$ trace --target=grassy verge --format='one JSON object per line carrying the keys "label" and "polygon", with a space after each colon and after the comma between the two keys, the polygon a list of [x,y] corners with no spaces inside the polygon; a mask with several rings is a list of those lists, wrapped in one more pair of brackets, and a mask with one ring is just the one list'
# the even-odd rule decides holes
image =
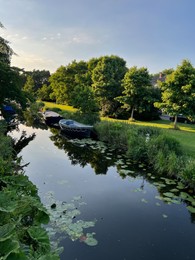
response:
{"label": "grassy verge", "polygon": [[[117,148],[121,148],[126,151],[128,156],[135,161],[142,161],[144,160],[153,167],[157,174],[163,174],[171,176],[175,176],[193,188],[195,187],[195,125],[193,125],[178,123],[178,130],[173,130],[173,123],[168,120],[161,120],[149,122],[145,122],[139,121],[131,122],[127,120],[119,120],[107,118],[101,118],[101,122],[96,125],[95,128],[101,141],[108,142]],[[45,103],[45,106],[51,109],[55,107],[59,108],[64,111],[73,113],[75,109],[69,106],[61,105],[57,105],[53,103]],[[150,140],[147,144],[146,139],[147,134],[150,136]]]}
{"label": "grassy verge", "polygon": [[[103,123],[104,121],[113,122],[125,123],[128,125],[132,125],[150,127],[155,127],[163,129],[170,137],[173,137],[177,139],[180,143],[185,153],[190,156],[194,158],[195,158],[195,125],[186,124],[178,123],[178,128],[179,126],[180,131],[177,131],[173,130],[173,123],[168,120],[161,120],[150,122],[145,122],[139,121],[131,122],[127,120],[120,120],[102,117],[101,120]],[[71,113],[77,111],[76,109],[70,106],[57,104],[50,102],[44,102],[45,106],[45,108],[53,109],[54,108],[58,108],[64,111],[71,112]]]}

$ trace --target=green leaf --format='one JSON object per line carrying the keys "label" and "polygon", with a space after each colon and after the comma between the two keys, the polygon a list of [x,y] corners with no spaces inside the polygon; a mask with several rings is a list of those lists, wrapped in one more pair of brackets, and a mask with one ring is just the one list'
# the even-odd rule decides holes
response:
{"label": "green leaf", "polygon": [[189,206],[187,208],[191,213],[195,213],[195,207]]}
{"label": "green leaf", "polygon": [[6,257],[14,251],[16,252],[19,248],[19,244],[18,241],[13,240],[11,239],[7,239],[7,240],[0,242],[0,257],[3,257],[4,256],[6,260]]}
{"label": "green leaf", "polygon": [[10,254],[9,255],[6,259],[7,260],[29,260],[29,258],[27,256],[26,257],[24,253],[20,252],[16,253],[17,252],[13,252]]}
{"label": "green leaf", "polygon": [[12,212],[17,208],[17,204],[13,199],[14,193],[9,192],[9,193],[0,194],[0,211],[5,212]]}
{"label": "green leaf", "polygon": [[15,225],[10,223],[11,224],[7,223],[9,224],[6,224],[2,226],[0,226],[0,242],[5,240],[11,237],[14,232]]}
{"label": "green leaf", "polygon": [[47,254],[47,255],[42,256],[39,258],[37,259],[40,260],[60,260],[60,257],[56,255],[51,254]]}
{"label": "green leaf", "polygon": [[37,227],[33,226],[33,227],[28,228],[27,233],[28,231],[29,236],[34,240],[39,243],[39,245],[47,250],[51,249],[50,248],[50,242],[46,231],[42,228],[38,226]]}

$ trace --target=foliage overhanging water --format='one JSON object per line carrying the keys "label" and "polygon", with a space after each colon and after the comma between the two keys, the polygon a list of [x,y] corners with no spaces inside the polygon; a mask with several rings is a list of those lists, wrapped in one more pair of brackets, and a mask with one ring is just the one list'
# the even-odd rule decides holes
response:
{"label": "foliage overhanging water", "polygon": [[[26,172],[30,179],[38,188],[41,199],[51,213],[51,225],[47,227],[55,246],[55,242],[64,249],[60,256],[65,260],[103,259],[122,260],[138,260],[142,259],[147,260],[165,259],[180,260],[194,259],[195,253],[195,244],[194,240],[195,230],[195,199],[190,190],[186,190],[182,183],[166,178],[156,178],[142,163],[135,165],[131,161],[110,148],[103,143],[89,139],[85,140],[69,140],[56,129],[45,130],[32,128],[21,125],[20,130],[25,130],[29,135],[35,132],[36,137],[21,153],[25,163],[30,162]],[[13,135],[17,137],[18,133],[14,131]]]}

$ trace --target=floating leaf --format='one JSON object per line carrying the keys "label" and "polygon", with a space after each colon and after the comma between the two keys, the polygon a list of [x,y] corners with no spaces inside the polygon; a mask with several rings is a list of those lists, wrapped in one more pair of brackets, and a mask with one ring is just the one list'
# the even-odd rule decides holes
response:
{"label": "floating leaf", "polygon": [[86,240],[82,241],[85,242],[87,245],[92,246],[96,246],[98,243],[98,241],[92,236],[96,234],[95,233],[89,234],[91,233],[87,233],[86,236]]}
{"label": "floating leaf", "polygon": [[155,196],[156,199],[163,200],[163,197],[159,196]]}
{"label": "floating leaf", "polygon": [[187,208],[191,213],[195,213],[195,207],[189,206]]}
{"label": "floating leaf", "polygon": [[148,203],[149,202],[145,199],[143,198],[140,200],[144,203]]}
{"label": "floating leaf", "polygon": [[175,197],[175,194],[170,192],[166,192],[162,194],[165,196],[170,197],[170,198]]}
{"label": "floating leaf", "polygon": [[162,218],[167,218],[169,217],[165,214],[161,215],[164,217]]}
{"label": "floating leaf", "polygon": [[161,204],[157,202],[156,205],[157,206],[161,206]]}

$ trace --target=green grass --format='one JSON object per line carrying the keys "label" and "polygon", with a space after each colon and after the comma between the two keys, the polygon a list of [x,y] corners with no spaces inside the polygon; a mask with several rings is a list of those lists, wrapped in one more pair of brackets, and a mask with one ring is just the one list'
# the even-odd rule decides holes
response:
{"label": "green grass", "polygon": [[71,112],[76,112],[77,110],[77,109],[72,107],[72,106],[65,105],[53,103],[51,102],[42,102],[45,104],[45,108],[49,108],[50,109],[55,108],[59,108],[59,109]]}
{"label": "green grass", "polygon": [[[167,120],[160,120],[156,121],[148,122],[139,121],[131,122],[128,120],[121,120],[102,117],[101,116],[101,120],[104,121],[117,122],[121,122],[133,125],[146,126],[157,127],[163,129],[167,132],[168,132],[171,137],[175,137],[180,143],[183,148],[185,153],[194,158],[195,158],[195,125],[185,124],[181,123],[177,123],[180,130],[173,130],[173,124],[171,121]],[[77,110],[71,106],[57,104],[49,102],[44,102],[46,108],[53,108],[55,107],[65,111],[74,112]]]}

